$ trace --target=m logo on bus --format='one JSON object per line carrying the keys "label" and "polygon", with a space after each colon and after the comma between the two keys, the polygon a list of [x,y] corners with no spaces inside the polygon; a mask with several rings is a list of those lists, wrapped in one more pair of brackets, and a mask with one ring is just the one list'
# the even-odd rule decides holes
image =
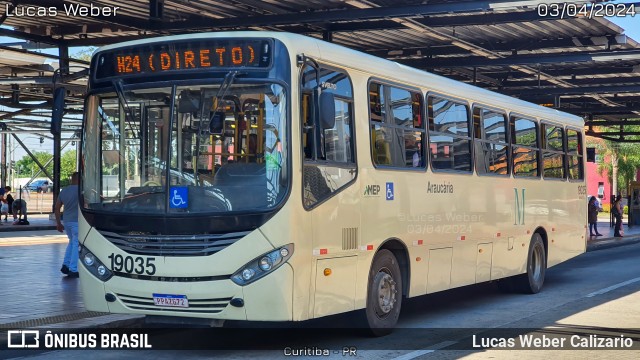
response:
{"label": "m logo on bus", "polygon": [[521,198],[518,194],[518,189],[514,187],[515,197],[514,204],[515,208],[514,215],[514,225],[525,225],[525,220],[524,218],[525,214],[524,210],[525,208],[525,188],[521,189]]}
{"label": "m logo on bus", "polygon": [[363,196],[378,196],[380,192],[380,185],[366,185],[365,188]]}

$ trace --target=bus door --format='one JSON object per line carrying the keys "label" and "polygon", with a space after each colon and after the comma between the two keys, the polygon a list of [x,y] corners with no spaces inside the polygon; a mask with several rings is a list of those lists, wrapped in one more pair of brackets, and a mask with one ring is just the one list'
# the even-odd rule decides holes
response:
{"label": "bus door", "polygon": [[[353,109],[353,90],[349,76],[345,71],[324,67],[307,58],[302,70],[301,91],[301,119],[303,156],[303,205],[310,215],[312,238],[312,251],[318,258],[315,269],[315,291],[312,310],[315,317],[355,309],[357,256],[359,252],[360,240],[359,192],[356,181],[357,169],[355,155]],[[331,269],[333,276],[327,276],[323,273],[325,269]]]}

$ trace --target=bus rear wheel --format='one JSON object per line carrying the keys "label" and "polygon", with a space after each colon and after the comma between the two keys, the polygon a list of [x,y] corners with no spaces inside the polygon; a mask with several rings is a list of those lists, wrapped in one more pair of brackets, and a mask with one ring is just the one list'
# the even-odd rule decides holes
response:
{"label": "bus rear wheel", "polygon": [[515,277],[513,279],[515,287],[520,292],[532,294],[538,293],[543,287],[547,264],[546,253],[544,243],[541,236],[537,233],[532,236],[528,253],[527,262],[527,269],[526,273]]}
{"label": "bus rear wheel", "polygon": [[383,336],[391,333],[398,320],[400,312],[402,300],[402,281],[400,269],[396,258],[391,251],[384,249],[378,252],[373,260],[369,275],[368,285],[367,302],[365,312],[367,324],[371,334],[375,336]]}

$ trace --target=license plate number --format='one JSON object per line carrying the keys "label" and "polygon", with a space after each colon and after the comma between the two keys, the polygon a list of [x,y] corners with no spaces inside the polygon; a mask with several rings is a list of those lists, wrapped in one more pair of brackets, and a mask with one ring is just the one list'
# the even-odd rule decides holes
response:
{"label": "license plate number", "polygon": [[189,307],[188,300],[186,295],[182,295],[160,294],[153,294],[153,298],[155,306],[178,307],[182,307],[186,308]]}

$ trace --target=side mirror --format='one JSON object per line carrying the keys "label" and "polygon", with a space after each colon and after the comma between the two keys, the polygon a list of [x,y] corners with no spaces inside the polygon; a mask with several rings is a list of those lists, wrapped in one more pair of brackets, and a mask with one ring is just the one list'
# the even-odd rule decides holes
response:
{"label": "side mirror", "polygon": [[328,129],[332,129],[335,125],[335,105],[334,94],[326,91],[320,94],[319,104],[320,116],[320,124],[323,130]]}
{"label": "side mirror", "polygon": [[52,135],[59,135],[61,132],[62,120],[64,112],[66,89],[65,87],[57,87],[54,92],[53,102],[51,123],[51,127],[50,131]]}
{"label": "side mirror", "polygon": [[209,130],[210,134],[215,135],[223,135],[224,131],[224,123],[226,116],[225,112],[217,111],[216,111],[212,117],[209,124]]}

